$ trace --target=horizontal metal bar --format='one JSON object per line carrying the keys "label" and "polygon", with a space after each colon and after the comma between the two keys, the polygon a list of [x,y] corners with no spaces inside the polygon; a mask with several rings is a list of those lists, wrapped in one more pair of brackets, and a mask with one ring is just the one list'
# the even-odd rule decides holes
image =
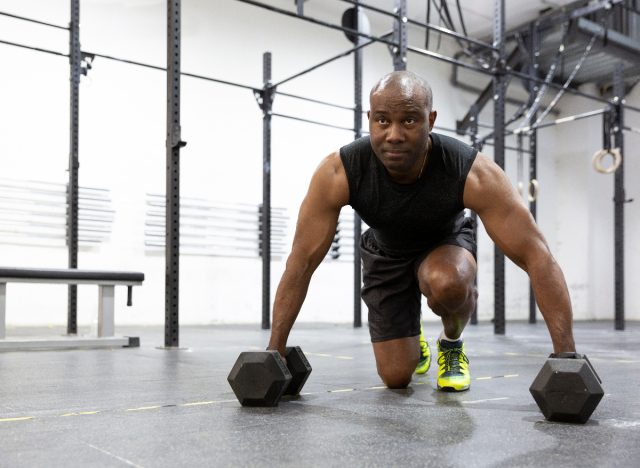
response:
{"label": "horizontal metal bar", "polygon": [[[185,72],[181,72],[181,75],[189,77],[217,83],[241,88],[250,90],[254,92],[260,92],[261,88],[233,82],[197,74]],[[162,71],[166,71],[166,68],[131,60],[119,58],[102,54],[92,53],[94,56],[123,63],[129,64]],[[353,111],[353,107],[344,106],[319,100],[308,98],[290,93],[276,91],[275,94],[328,106]]]}
{"label": "horizontal metal bar", "polygon": [[498,51],[498,49],[492,45],[480,40],[475,39],[445,28],[435,25],[428,23],[424,23],[408,18],[408,23],[415,25],[444,34],[451,37],[471,43],[492,51]]}
{"label": "horizontal metal bar", "polygon": [[67,27],[58,25],[37,20],[8,13],[0,11],[0,15],[17,19],[34,23],[51,27],[68,31],[71,28]]}
{"label": "horizontal metal bar", "polygon": [[518,128],[510,132],[514,134],[527,132],[538,129],[583,119],[591,117],[602,114],[608,112],[608,109],[600,109],[557,119],[553,121],[525,127]]}
{"label": "horizontal metal bar", "polygon": [[351,106],[347,106],[336,104],[314,99],[288,93],[277,91],[276,90],[275,94],[283,96],[311,102],[318,104],[345,110],[354,111],[355,107]]}
{"label": "horizontal metal bar", "polygon": [[47,49],[40,48],[17,43],[0,39],[0,43],[9,45],[21,48],[23,48],[35,51],[47,53],[54,55],[65,57],[69,57],[69,55],[55,51]]}
{"label": "horizontal metal bar", "polygon": [[600,102],[609,104],[609,101],[606,99],[601,97],[586,93],[580,91],[573,88],[568,88],[564,89],[562,85],[551,82],[546,83],[544,79],[542,79],[523,73],[510,69],[506,72],[513,76],[517,77],[537,83],[541,84],[545,84],[550,87],[556,89],[560,89],[575,95],[594,100]]}
{"label": "horizontal metal bar", "polygon": [[640,134],[640,128],[636,128],[628,126],[624,126],[623,129],[629,131],[630,131],[634,133]]}
{"label": "horizontal metal bar", "polygon": [[337,129],[354,132],[354,128],[350,127],[344,127],[326,123],[297,117],[283,114],[273,113],[271,115],[275,116],[302,122],[309,123],[321,126]]}
{"label": "horizontal metal bar", "polygon": [[453,58],[434,52],[425,49],[419,48],[412,46],[407,46],[407,50],[414,53],[450,63],[455,65],[475,71],[487,75],[494,77],[494,72],[490,67],[484,68],[469,64]]}
{"label": "horizontal metal bar", "polygon": [[[277,87],[285,83],[317,69],[334,61],[347,56],[375,42],[376,41],[370,40],[369,41],[352,48],[315,65],[298,73],[280,81],[272,85],[273,87]],[[392,35],[392,32],[390,32],[385,34],[381,37]]]}
{"label": "horizontal metal bar", "polygon": [[640,108],[628,105],[629,104],[624,103],[624,100],[622,106],[625,110],[632,110],[630,111],[640,112]]}
{"label": "horizontal metal bar", "polygon": [[[238,211],[254,213],[260,208],[258,204],[250,203],[235,202],[233,203],[228,202],[212,201],[206,199],[194,197],[180,197],[181,206],[204,206],[221,210]],[[146,193],[146,196],[151,198],[158,199],[164,202],[165,198],[163,194]],[[272,206],[271,209],[272,212],[285,212],[286,208],[282,207]]]}
{"label": "horizontal metal bar", "polygon": [[[255,87],[238,83],[228,81],[197,74],[185,72],[181,72],[181,76],[185,76],[218,83],[250,90],[257,91],[260,89]],[[166,68],[136,61],[107,55],[90,52],[85,53],[98,57],[110,60],[124,63],[161,71],[166,71]]]}
{"label": "horizontal metal bar", "polygon": [[374,41],[383,43],[394,46],[399,46],[395,42],[386,40],[379,37],[374,36],[349,28],[330,23],[307,16],[297,14],[297,13],[260,2],[252,0],[236,0],[236,1],[266,9],[270,11],[278,13],[310,22],[314,24],[326,27],[373,40]]}

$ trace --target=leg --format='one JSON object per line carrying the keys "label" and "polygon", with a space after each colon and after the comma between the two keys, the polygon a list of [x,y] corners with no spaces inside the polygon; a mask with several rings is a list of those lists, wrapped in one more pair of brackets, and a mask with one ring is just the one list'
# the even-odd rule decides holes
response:
{"label": "leg", "polygon": [[378,373],[386,386],[392,389],[406,388],[410,382],[417,365],[419,358],[420,352],[418,336],[381,341],[373,343],[373,347]]}
{"label": "leg", "polygon": [[114,290],[115,286],[111,285],[99,285],[99,300],[98,323],[98,337],[110,337],[114,336]]}
{"label": "leg", "polygon": [[415,260],[411,258],[395,258],[385,255],[377,246],[368,230],[362,236],[360,248],[363,267],[363,279],[362,298],[368,308],[368,322],[378,373],[388,388],[404,388],[408,385],[415,370],[420,356],[419,338],[420,328],[420,306],[421,296],[415,277]]}
{"label": "leg", "polygon": [[474,284],[477,266],[473,255],[465,248],[454,245],[442,245],[432,251],[419,265],[417,274],[420,291],[427,299],[428,306],[441,318],[446,336],[451,339],[458,339],[469,320],[475,306],[477,295],[477,291]]}
{"label": "leg", "polygon": [[5,339],[6,335],[6,314],[5,316],[6,310],[6,283],[0,283],[0,339]]}

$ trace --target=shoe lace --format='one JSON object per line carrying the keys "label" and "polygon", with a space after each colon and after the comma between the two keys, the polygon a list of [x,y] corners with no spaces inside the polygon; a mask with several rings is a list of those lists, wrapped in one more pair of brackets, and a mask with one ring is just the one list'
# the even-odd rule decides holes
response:
{"label": "shoe lace", "polygon": [[442,353],[438,361],[439,365],[445,367],[445,371],[459,372],[460,370],[461,360],[467,364],[469,363],[468,359],[462,348],[441,349]]}

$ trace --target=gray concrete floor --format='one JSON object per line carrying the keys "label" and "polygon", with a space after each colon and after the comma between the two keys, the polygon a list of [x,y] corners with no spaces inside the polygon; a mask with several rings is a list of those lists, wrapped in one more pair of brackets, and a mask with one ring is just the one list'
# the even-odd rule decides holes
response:
{"label": "gray concrete floor", "polygon": [[[576,425],[545,422],[527,389],[551,350],[545,324],[507,323],[507,336],[494,336],[491,323],[468,327],[464,335],[473,379],[470,391],[458,394],[437,392],[433,367],[426,376],[417,376],[408,390],[394,391],[383,388],[376,371],[366,328],[354,330],[347,325],[296,325],[289,343],[301,345],[314,369],[300,397],[282,402],[275,408],[244,408],[239,405],[225,379],[238,354],[243,350],[264,349],[269,333],[250,326],[182,327],[180,344],[189,349],[162,351],[163,328],[119,328],[118,333],[140,336],[142,345],[136,349],[0,352],[0,467],[140,466],[145,467],[208,466],[293,466],[300,467],[367,466],[516,467],[520,466],[569,467],[640,467],[640,323],[629,323],[626,332],[615,332],[611,323],[576,323],[575,333],[579,351],[588,355],[604,382],[605,396],[587,425]],[[426,326],[431,345],[440,330],[435,326]]]}

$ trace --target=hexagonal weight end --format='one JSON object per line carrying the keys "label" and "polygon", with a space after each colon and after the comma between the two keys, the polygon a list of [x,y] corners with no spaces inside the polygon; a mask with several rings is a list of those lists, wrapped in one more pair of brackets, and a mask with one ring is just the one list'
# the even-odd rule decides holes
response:
{"label": "hexagonal weight end", "polygon": [[292,375],[292,380],[291,382],[285,391],[284,395],[298,395],[306,382],[312,370],[311,366],[299,346],[286,348],[286,356],[287,366]]}
{"label": "hexagonal weight end", "polygon": [[530,387],[530,391],[545,418],[552,421],[579,423],[586,423],[605,393],[604,392],[595,374],[587,360],[579,358],[575,359],[549,358],[544,365]]}
{"label": "hexagonal weight end", "polygon": [[244,352],[239,355],[228,377],[228,381],[241,406],[277,406],[282,394],[291,381],[292,377],[280,355],[277,351],[265,351],[263,352]]}

